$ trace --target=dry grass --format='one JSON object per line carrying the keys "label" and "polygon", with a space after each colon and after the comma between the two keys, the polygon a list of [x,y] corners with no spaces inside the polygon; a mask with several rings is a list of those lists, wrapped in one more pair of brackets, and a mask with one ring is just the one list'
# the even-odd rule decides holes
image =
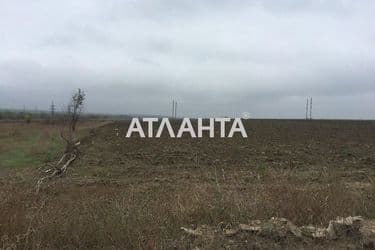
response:
{"label": "dry grass", "polygon": [[305,224],[324,224],[337,216],[346,216],[356,214],[372,217],[375,213],[375,192],[375,187],[373,183],[370,189],[360,194],[350,191],[338,180],[320,185],[296,182],[268,174],[267,178],[257,183],[249,184],[245,190],[239,191],[232,187],[213,183],[172,188],[168,185],[159,187],[134,187],[99,184],[78,186],[59,181],[47,188],[37,197],[31,192],[23,192],[29,188],[16,185],[8,185],[1,191],[0,230],[2,237],[2,247],[14,246],[18,248],[36,249],[43,248],[77,248],[92,249],[111,248],[144,249],[167,248],[183,244],[180,226],[211,225],[244,223],[252,219],[267,219],[272,216],[285,217],[300,225]]}
{"label": "dry grass", "polygon": [[[210,141],[199,144],[186,141],[173,141],[172,148],[186,154],[167,155],[172,151],[158,146],[167,145],[169,141],[126,141],[114,135],[113,127],[109,126],[97,131],[83,140],[80,157],[68,171],[67,175],[44,184],[38,196],[34,195],[36,178],[29,182],[0,176],[0,248],[35,249],[104,249],[162,249],[175,247],[189,248],[189,241],[180,230],[181,226],[192,228],[199,225],[224,226],[247,222],[254,219],[268,219],[273,216],[287,218],[298,225],[312,224],[323,225],[338,216],[361,215],[368,218],[375,218],[375,181],[371,179],[355,179],[363,175],[346,177],[342,175],[361,170],[361,173],[370,173],[371,165],[358,159],[362,158],[371,159],[370,149],[364,148],[356,159],[346,155],[342,157],[340,152],[324,150],[331,153],[322,156],[320,144],[306,153],[302,150],[286,151],[283,147],[269,148],[269,141],[258,145],[259,141]],[[35,157],[39,151],[50,147],[45,138],[56,135],[57,129],[49,125],[35,124],[15,126],[0,123],[1,153],[21,149]],[[199,165],[186,156],[198,147],[202,153]],[[31,177],[31,168],[19,168],[15,173]],[[347,162],[344,169],[321,158]],[[38,138],[28,143],[26,139],[30,133],[39,133]],[[279,142],[274,145],[295,145],[295,139]],[[325,145],[339,145],[341,141]],[[150,158],[141,153],[145,149]],[[304,165],[311,160],[315,165]],[[353,138],[347,134],[344,139]],[[269,138],[267,132],[263,138]],[[353,145],[363,145],[357,142]]]}

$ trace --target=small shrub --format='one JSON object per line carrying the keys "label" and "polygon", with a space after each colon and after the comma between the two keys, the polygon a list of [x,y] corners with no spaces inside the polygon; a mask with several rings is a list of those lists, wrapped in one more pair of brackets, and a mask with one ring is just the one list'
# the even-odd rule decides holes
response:
{"label": "small shrub", "polygon": [[32,115],[30,114],[26,114],[24,118],[24,119],[27,124],[30,124],[32,119]]}

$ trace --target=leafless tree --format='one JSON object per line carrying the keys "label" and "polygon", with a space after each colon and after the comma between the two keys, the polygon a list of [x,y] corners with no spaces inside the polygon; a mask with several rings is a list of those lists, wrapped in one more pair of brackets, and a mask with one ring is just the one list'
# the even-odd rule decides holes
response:
{"label": "leafless tree", "polygon": [[36,193],[40,193],[39,192],[40,187],[44,180],[52,178],[56,176],[59,176],[66,172],[68,166],[76,159],[78,152],[77,147],[80,143],[77,137],[74,135],[77,123],[80,117],[82,110],[85,98],[85,94],[80,88],[76,93],[74,93],[68,105],[65,115],[65,127],[61,130],[60,134],[62,138],[66,143],[65,152],[58,162],[54,165],[54,169],[48,169],[47,172],[50,175],[45,176],[38,180],[36,188]]}
{"label": "leafless tree", "polygon": [[77,122],[78,122],[80,115],[82,111],[85,98],[85,93],[81,89],[77,89],[79,90],[74,94],[73,94],[70,105],[71,116],[71,120],[70,125],[72,129],[73,133],[75,131]]}
{"label": "leafless tree", "polygon": [[67,109],[65,113],[65,119],[66,127],[61,132],[61,136],[66,142],[66,152],[69,153],[73,151],[74,147],[74,146],[78,141],[76,137],[74,135],[76,128],[78,122],[83,108],[85,97],[85,92],[80,89],[78,89],[78,91],[72,95],[71,99],[67,107]]}

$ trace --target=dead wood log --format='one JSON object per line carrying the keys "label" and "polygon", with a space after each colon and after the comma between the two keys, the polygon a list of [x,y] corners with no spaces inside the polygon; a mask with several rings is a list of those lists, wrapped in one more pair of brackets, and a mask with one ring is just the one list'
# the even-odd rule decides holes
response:
{"label": "dead wood log", "polygon": [[[65,153],[60,159],[54,167],[55,169],[51,174],[43,177],[38,180],[36,187],[36,194],[38,194],[40,189],[40,187],[44,181],[52,178],[56,176],[59,176],[65,173],[69,165],[76,159],[77,155],[73,153]],[[65,159],[67,159],[63,165],[61,166]],[[52,170],[48,171],[49,172]]]}

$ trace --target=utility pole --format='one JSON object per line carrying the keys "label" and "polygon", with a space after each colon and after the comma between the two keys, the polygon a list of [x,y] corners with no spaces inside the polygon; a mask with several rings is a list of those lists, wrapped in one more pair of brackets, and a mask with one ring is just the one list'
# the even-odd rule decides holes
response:
{"label": "utility pole", "polygon": [[172,118],[174,118],[175,110],[175,102],[176,101],[172,100]]}
{"label": "utility pole", "polygon": [[309,98],[307,98],[306,105],[306,115],[305,116],[306,120],[308,120],[308,116],[309,102]]}
{"label": "utility pole", "polygon": [[312,118],[312,110],[313,106],[312,97],[310,97],[310,121]]}
{"label": "utility pole", "polygon": [[51,121],[53,122],[54,121],[55,111],[55,106],[54,101],[52,101],[51,108]]}
{"label": "utility pole", "polygon": [[175,111],[174,118],[177,118],[177,100],[175,103]]}

